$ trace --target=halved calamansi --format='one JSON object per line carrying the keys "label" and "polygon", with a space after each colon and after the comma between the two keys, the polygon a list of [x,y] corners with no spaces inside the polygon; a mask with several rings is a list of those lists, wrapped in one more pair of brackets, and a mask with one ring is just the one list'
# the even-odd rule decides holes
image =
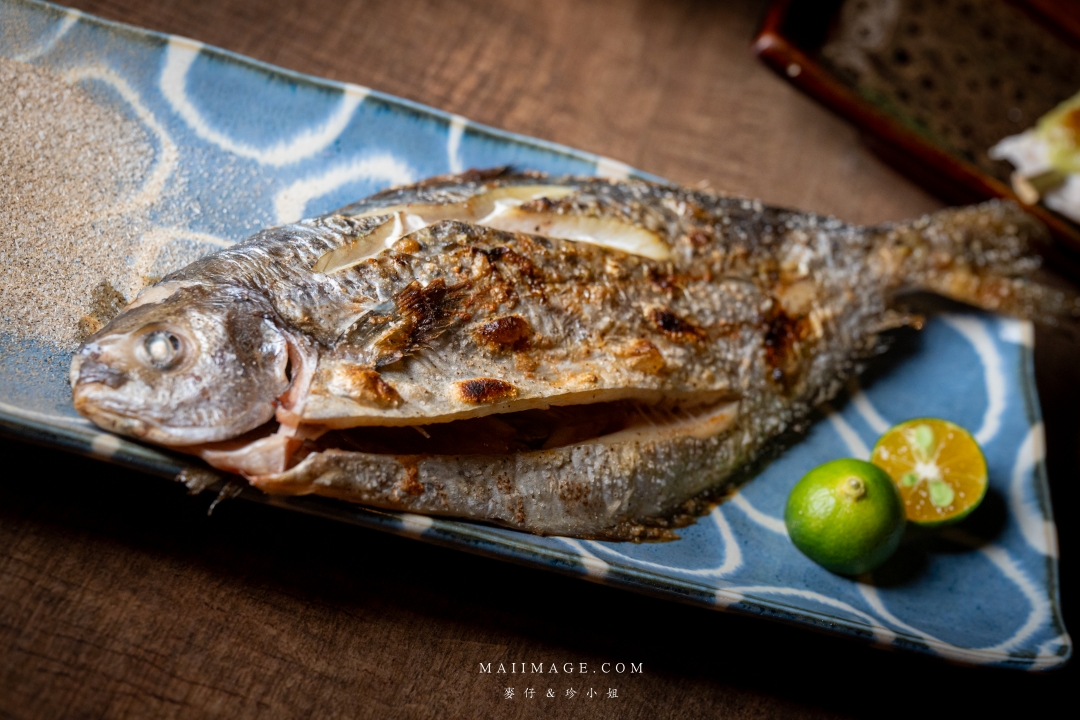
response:
{"label": "halved calamansi", "polygon": [[907,519],[917,524],[931,527],[954,523],[965,517],[980,504],[988,488],[987,465],[978,443],[965,429],[953,423],[935,418],[920,418],[897,424],[880,437],[871,454],[871,462],[886,471],[894,481],[904,502]]}

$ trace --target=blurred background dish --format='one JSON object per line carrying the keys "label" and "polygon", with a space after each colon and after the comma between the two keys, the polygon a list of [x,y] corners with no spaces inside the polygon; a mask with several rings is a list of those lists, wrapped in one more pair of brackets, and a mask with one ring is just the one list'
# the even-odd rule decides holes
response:
{"label": "blurred background dish", "polygon": [[[992,149],[1002,140],[1031,128],[1040,118],[1080,90],[1080,4],[1074,0],[1011,2],[1004,0],[779,0],[770,7],[754,46],[760,58],[791,83],[857,125],[876,154],[947,202],[968,203],[996,197],[1020,200],[1010,183],[1015,167]],[[1029,205],[1030,211],[1049,225],[1059,246],[1051,261],[1075,275],[1075,254],[1080,253],[1080,226],[1044,205]]]}

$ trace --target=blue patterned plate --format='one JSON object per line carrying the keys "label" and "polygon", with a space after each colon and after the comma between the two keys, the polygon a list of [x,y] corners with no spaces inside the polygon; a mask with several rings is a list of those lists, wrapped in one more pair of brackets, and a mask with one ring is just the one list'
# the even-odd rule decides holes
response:
{"label": "blue patterned plate", "polygon": [[[471,523],[375,511],[316,498],[271,498],[247,489],[244,497],[666,597],[725,610],[756,614],[970,663],[1039,670],[1062,664],[1072,651],[1058,603],[1057,546],[1043,462],[1043,430],[1032,373],[1032,330],[1029,324],[982,314],[938,315],[919,336],[908,335],[836,409],[827,409],[808,434],[735,495],[669,543],[640,545],[546,538]],[[246,236],[260,227],[327,211],[387,186],[461,169],[506,164],[552,172],[622,177],[643,175],[616,161],[472,124],[467,120],[358,87],[305,77],[183,39],[130,28],[29,0],[0,0],[0,55],[38,65],[87,90],[99,102],[142,124],[156,149],[149,230],[141,241],[158,262],[173,243],[208,251]],[[807,468],[839,456],[866,457],[875,437],[892,423],[914,416],[941,416],[971,429],[986,451],[992,487],[983,508],[964,524],[905,547],[883,570],[855,581],[832,575],[804,558],[790,545],[780,516],[789,489]],[[11,434],[175,478],[186,466],[186,459],[100,432],[72,411],[66,373],[71,349],[11,333],[0,335],[0,425]]]}

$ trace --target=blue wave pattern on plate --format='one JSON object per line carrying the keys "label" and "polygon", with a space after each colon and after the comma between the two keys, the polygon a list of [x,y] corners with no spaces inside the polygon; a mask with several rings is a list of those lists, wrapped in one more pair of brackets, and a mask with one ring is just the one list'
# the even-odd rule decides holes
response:
{"label": "blue wave pattern on plate", "polygon": [[[728,501],[683,531],[678,542],[640,545],[538,537],[473,523],[376,511],[316,498],[273,498],[247,489],[244,497],[497,557],[507,558],[683,601],[790,621],[972,663],[1045,670],[1061,663],[1072,653],[1058,603],[1057,547],[1043,460],[1043,433],[1032,373],[1032,332],[1030,324],[983,314],[950,314],[933,319],[918,338],[895,350],[887,369],[852,390],[841,408],[828,409],[807,434]],[[558,173],[651,177],[612,160],[503,132],[356,86],[308,78],[186,40],[122,26],[31,0],[0,0],[0,54],[47,68],[143,123],[157,150],[154,172],[165,181],[152,209],[167,242],[198,243],[209,253],[260,228],[331,210],[382,188],[442,173],[506,164]],[[787,493],[807,468],[842,455],[866,458],[876,437],[891,424],[915,416],[941,416],[971,429],[985,449],[992,484],[985,506],[963,525],[913,542],[875,574],[854,581],[830,574],[801,556],[788,541],[781,517]],[[184,469],[185,459],[98,431],[71,410],[66,375],[70,353],[39,340],[0,336],[0,423],[15,434],[170,477]],[[180,215],[181,226],[165,224]]]}

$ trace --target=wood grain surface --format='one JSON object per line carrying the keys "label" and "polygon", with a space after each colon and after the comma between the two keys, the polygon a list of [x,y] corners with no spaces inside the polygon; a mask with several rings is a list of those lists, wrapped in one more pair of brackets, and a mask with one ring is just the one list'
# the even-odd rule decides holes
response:
{"label": "wood grain surface", "polygon": [[[0,485],[0,718],[96,717],[631,718],[735,718],[999,714],[1014,703],[1028,715],[1075,703],[1076,665],[1048,676],[956,667],[925,657],[887,652],[777,624],[698,609],[240,501],[224,504],[207,518],[208,497],[187,497],[178,486],[103,464],[9,441],[0,441],[6,462]],[[680,182],[714,187],[860,222],[900,219],[934,209],[939,203],[880,163],[860,145],[855,131],[758,65],[748,48],[765,5],[754,1],[404,0],[80,0],[66,4],[103,17],[189,37],[299,71],[364,85],[470,117],[476,121],[601,153]],[[1061,538],[1066,622],[1072,619],[1077,533],[1067,520],[1076,505],[1080,393],[1076,340],[1039,331],[1036,368],[1048,431],[1048,464]],[[642,674],[514,684],[518,697],[507,702],[502,679],[478,673],[478,662],[642,663]],[[522,697],[526,687],[557,689],[557,699]],[[601,696],[561,697],[568,686],[582,692],[592,686]]]}

